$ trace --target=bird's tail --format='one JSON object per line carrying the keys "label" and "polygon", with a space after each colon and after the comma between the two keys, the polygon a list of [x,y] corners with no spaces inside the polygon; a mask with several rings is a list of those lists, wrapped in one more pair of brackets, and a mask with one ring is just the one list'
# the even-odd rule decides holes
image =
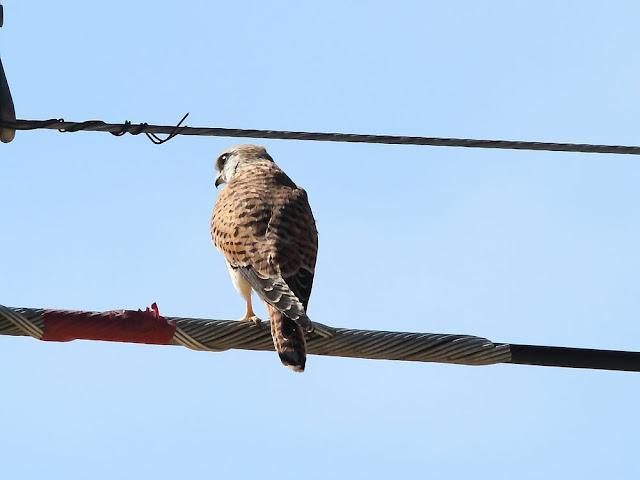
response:
{"label": "bird's tail", "polygon": [[271,332],[275,348],[283,364],[295,371],[300,372],[304,371],[306,360],[306,343],[304,333],[301,327],[293,320],[287,317],[273,306],[266,304],[267,310],[270,318]]}

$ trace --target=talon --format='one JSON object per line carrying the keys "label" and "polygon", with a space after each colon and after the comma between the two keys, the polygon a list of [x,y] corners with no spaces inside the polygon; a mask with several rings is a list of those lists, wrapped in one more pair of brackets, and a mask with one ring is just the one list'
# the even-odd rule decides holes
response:
{"label": "talon", "polygon": [[243,318],[243,320],[251,322],[257,327],[261,327],[262,325],[262,319],[261,319],[256,315],[255,314],[249,317]]}

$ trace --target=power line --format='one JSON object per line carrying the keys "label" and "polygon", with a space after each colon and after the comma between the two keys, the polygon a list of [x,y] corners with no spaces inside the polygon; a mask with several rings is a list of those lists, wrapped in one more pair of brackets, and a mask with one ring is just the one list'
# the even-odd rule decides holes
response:
{"label": "power line", "polygon": [[608,370],[631,371],[640,372],[640,352],[634,352],[561,347],[556,347],[510,344],[510,348],[512,357],[509,363],[529,365],[552,366],[560,366],[564,367]]}
{"label": "power line", "polygon": [[[503,363],[640,372],[640,353],[618,351],[496,343],[485,338],[469,335],[396,332],[334,328],[322,325],[323,336],[314,332],[307,337],[310,354],[360,358],[449,363],[467,365],[486,365]],[[268,324],[255,325],[251,322],[170,317],[161,317],[155,305],[145,311],[128,311],[94,312],[0,307],[0,335],[30,336],[40,340],[61,341],[81,339],[183,346],[197,350],[221,352],[229,349],[274,350]]]}
{"label": "power line", "polygon": [[[101,120],[92,120],[80,122],[66,121],[62,119],[36,120],[16,119],[14,105],[6,76],[0,60],[0,141],[7,144],[14,139],[16,130],[56,129],[62,132],[92,131],[107,132],[120,137],[126,133],[135,135],[143,133],[155,144],[162,144],[178,135],[185,135],[274,139],[383,144],[437,146],[526,150],[640,155],[640,146],[605,145],[507,140],[495,140],[435,137],[340,133],[227,128],[211,127],[195,127],[181,126],[187,115],[176,126],[154,125],[146,123],[134,124],[128,121],[119,124],[107,123]],[[0,4],[0,28],[3,23],[3,10]],[[168,138],[160,139],[157,134],[167,134]]]}
{"label": "power line", "polygon": [[157,125],[145,123],[134,124],[128,121],[124,123],[109,123],[99,120],[92,120],[80,122],[66,121],[62,119],[36,120],[19,120],[13,121],[1,121],[0,126],[6,129],[19,130],[53,129],[63,132],[91,131],[100,132],[108,132],[118,136],[128,133],[135,135],[142,133],[152,136],[163,134],[170,135],[164,141],[179,135],[252,138],[359,143],[456,147],[571,152],[621,154],[640,155],[640,146],[606,145],[508,140],[494,140],[436,137],[361,134],[345,133],[315,132],[209,127],[201,127]]}

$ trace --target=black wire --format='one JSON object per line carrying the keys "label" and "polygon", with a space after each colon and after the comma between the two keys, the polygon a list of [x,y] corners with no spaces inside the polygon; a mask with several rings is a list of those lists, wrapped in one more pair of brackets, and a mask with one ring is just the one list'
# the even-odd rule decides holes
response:
{"label": "black wire", "polygon": [[[134,124],[127,122],[119,124],[112,124],[97,120],[81,122],[69,122],[61,119],[39,120],[17,120],[13,122],[0,122],[0,126],[17,130],[58,129],[63,132],[92,131],[108,132],[118,136],[128,133],[134,134],[145,133],[153,143],[161,144],[179,135],[256,138],[341,142],[385,144],[440,146],[474,148],[514,149],[518,150],[551,151],[640,155],[640,146],[608,145],[543,142],[508,140],[492,140],[434,137],[399,136],[395,135],[375,135],[321,132],[308,132],[252,129],[238,129],[211,127],[190,127],[181,125],[186,116],[176,126],[152,125],[146,123]],[[168,138],[160,139],[156,134],[168,134]]]}
{"label": "black wire", "polygon": [[532,365],[611,370],[640,372],[640,352],[616,351],[561,347],[509,344],[512,357],[510,363]]}
{"label": "black wire", "polygon": [[[174,128],[172,132],[164,139],[159,138],[155,133],[149,132],[145,132],[145,134],[150,141],[156,145],[160,145],[170,140],[176,136],[181,132],[184,127],[181,127],[181,125],[190,113],[186,113]],[[146,123],[142,125],[147,125]]]}

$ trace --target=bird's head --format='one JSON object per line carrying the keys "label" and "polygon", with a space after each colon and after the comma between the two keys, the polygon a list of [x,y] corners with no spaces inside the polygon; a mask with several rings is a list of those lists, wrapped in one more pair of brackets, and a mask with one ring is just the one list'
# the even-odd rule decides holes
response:
{"label": "bird's head", "polygon": [[215,182],[216,187],[222,184],[227,183],[233,178],[237,171],[241,169],[245,166],[254,163],[267,161],[274,162],[263,146],[247,144],[245,145],[236,145],[229,148],[222,152],[217,158],[215,165],[217,174]]}

